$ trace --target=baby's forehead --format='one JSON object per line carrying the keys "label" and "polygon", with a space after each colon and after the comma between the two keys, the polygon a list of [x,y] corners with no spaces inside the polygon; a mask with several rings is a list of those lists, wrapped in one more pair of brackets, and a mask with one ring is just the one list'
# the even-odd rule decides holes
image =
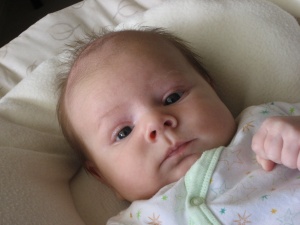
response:
{"label": "baby's forehead", "polygon": [[170,44],[166,37],[163,36],[158,33],[149,31],[140,31],[129,30],[125,31],[122,31],[109,33],[95,40],[89,44],[85,48],[80,55],[83,57],[92,54],[96,52],[100,54],[108,53],[104,50],[108,50],[111,52],[121,51],[122,50],[137,46],[148,46],[149,44],[154,42],[160,44]]}
{"label": "baby's forehead", "polygon": [[88,45],[82,52],[82,58],[88,56],[92,56],[98,59],[98,58],[102,56],[106,57],[120,53],[126,51],[127,51],[129,55],[131,51],[140,49],[141,51],[151,45],[156,44],[156,46],[163,45],[170,45],[175,48],[167,38],[160,34],[156,32],[148,31],[140,31],[129,30],[125,31],[113,32],[102,37],[97,39]]}
{"label": "baby's forehead", "polygon": [[87,79],[91,69],[101,62],[101,64],[110,63],[107,59],[112,58],[120,53],[128,52],[128,54],[134,51],[141,51],[141,54],[149,46],[155,44],[156,46],[163,45],[168,45],[173,48],[177,48],[171,43],[171,41],[159,34],[154,32],[150,32],[136,31],[130,30],[128,31],[113,32],[107,34],[102,37],[96,39],[90,43],[84,48],[75,61],[71,69],[69,76],[69,82],[72,86],[79,82],[83,79]]}

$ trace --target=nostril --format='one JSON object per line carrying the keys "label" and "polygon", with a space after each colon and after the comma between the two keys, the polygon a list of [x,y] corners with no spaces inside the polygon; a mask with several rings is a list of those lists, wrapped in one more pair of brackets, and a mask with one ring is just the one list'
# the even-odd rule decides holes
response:
{"label": "nostril", "polygon": [[163,124],[166,126],[172,126],[172,122],[169,120],[168,120]]}
{"label": "nostril", "polygon": [[155,139],[156,137],[156,131],[152,131],[150,134],[150,139]]}

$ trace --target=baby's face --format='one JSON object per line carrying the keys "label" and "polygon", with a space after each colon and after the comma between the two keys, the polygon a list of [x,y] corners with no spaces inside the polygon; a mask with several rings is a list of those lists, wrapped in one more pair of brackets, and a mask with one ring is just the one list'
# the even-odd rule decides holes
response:
{"label": "baby's face", "polygon": [[128,33],[107,42],[99,49],[95,49],[78,63],[78,72],[86,74],[65,97],[69,107],[67,112],[75,128],[84,141],[89,150],[87,154],[96,172],[116,191],[124,198],[131,201],[138,199],[149,198],[165,185],[177,181],[182,177],[201,155],[204,150],[228,144],[235,130],[234,120],[228,110],[218,97],[213,89],[202,77],[185,59],[177,49],[167,42],[155,36],[147,34],[133,34]]}

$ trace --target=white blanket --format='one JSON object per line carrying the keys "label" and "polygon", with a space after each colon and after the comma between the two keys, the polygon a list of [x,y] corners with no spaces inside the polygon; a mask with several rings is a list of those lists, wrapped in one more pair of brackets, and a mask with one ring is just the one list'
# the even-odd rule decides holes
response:
{"label": "white blanket", "polygon": [[[79,167],[78,163],[73,154],[62,138],[55,116],[56,93],[55,79],[59,71],[59,56],[55,56],[43,63],[16,86],[12,85],[12,90],[5,89],[5,95],[0,101],[0,169],[1,173],[0,188],[0,224],[84,224],[83,220],[89,224],[104,224],[107,218],[122,208],[127,204],[117,202],[109,190],[86,175],[82,170],[71,180]],[[188,41],[195,50],[203,58],[203,63],[216,81],[218,93],[236,116],[246,106],[274,100],[300,102],[300,29],[298,23],[292,16],[277,6],[262,0],[172,0],[153,8],[143,14],[139,14],[128,21],[118,26],[118,30],[139,25],[164,27]],[[98,19],[92,14],[77,15],[83,21]],[[92,29],[92,26],[86,27],[82,21],[84,27],[77,27],[82,31]],[[14,72],[14,64],[8,67],[0,67]],[[23,75],[19,73],[18,80]]]}

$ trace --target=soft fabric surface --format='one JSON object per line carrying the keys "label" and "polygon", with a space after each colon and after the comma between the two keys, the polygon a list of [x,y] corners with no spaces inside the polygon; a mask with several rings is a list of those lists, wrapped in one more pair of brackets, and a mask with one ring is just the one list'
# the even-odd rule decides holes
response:
{"label": "soft fabric surface", "polygon": [[[300,30],[296,21],[292,16],[273,4],[260,0],[189,0],[183,1],[175,0],[158,5],[159,1],[134,1],[110,1],[116,11],[112,10],[103,0],[89,0],[48,16],[29,29],[21,36],[0,50],[1,87],[0,114],[0,169],[1,173],[0,188],[0,224],[84,224],[104,224],[107,219],[126,206],[126,203],[118,201],[108,188],[97,182],[82,170],[75,175],[79,167],[78,162],[70,148],[66,144],[60,132],[55,115],[56,94],[55,79],[59,71],[59,48],[84,32],[90,30],[98,30],[105,26],[113,27],[128,16],[137,15],[117,28],[122,29],[139,25],[164,27],[190,42],[193,48],[202,56],[203,62],[216,81],[218,92],[235,115],[246,106],[272,100],[283,101],[299,101],[300,91]],[[55,42],[49,41],[54,31]],[[106,17],[99,16],[98,12],[107,13]],[[148,8],[152,8],[144,14],[138,14]]]}
{"label": "soft fabric surface", "polygon": [[57,68],[51,66],[56,62],[49,61],[36,69],[33,75],[25,79],[21,82],[10,92],[0,100],[0,141],[1,145],[0,150],[0,169],[1,173],[0,188],[1,192],[0,197],[0,224],[84,224],[77,212],[74,206],[68,182],[76,172],[79,166],[73,153],[64,140],[60,133],[55,116],[55,93],[53,82]]}

